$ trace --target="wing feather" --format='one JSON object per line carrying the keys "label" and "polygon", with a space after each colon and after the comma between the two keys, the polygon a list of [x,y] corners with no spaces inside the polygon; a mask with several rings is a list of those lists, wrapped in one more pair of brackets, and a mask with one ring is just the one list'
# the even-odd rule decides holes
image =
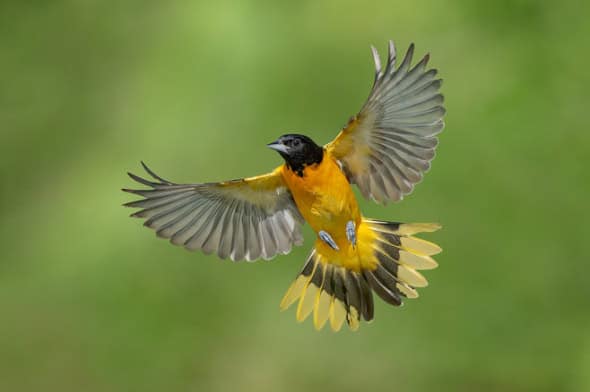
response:
{"label": "wing feather", "polygon": [[221,259],[229,258],[235,261],[244,259],[250,261],[260,258],[269,259],[280,253],[284,254],[289,252],[294,244],[299,246],[302,242],[301,227],[303,220],[282,178],[278,169],[269,174],[245,179],[216,183],[194,184],[176,184],[159,177],[142,162],[142,166],[153,180],[149,180],[130,173],[132,179],[142,185],[147,186],[151,189],[125,189],[123,190],[144,198],[124,204],[124,206],[141,209],[130,216],[145,219],[144,225],[155,230],[159,237],[170,239],[170,243],[183,246],[189,250],[202,250],[205,254],[216,253]]}
{"label": "wing feather", "polygon": [[327,152],[340,162],[344,171],[351,182],[357,184],[364,196],[378,202],[397,201],[402,199],[404,195],[412,192],[414,185],[421,181],[425,172],[429,170],[438,142],[436,135],[444,128],[444,97],[439,91],[443,80],[436,79],[437,69],[427,69],[429,55],[424,56],[415,66],[411,66],[415,46],[411,44],[401,63],[396,69],[396,48],[390,40],[387,61],[383,69],[377,50],[371,47],[375,64],[375,79],[369,97],[358,114],[350,120],[348,124],[333,141],[325,146]]}

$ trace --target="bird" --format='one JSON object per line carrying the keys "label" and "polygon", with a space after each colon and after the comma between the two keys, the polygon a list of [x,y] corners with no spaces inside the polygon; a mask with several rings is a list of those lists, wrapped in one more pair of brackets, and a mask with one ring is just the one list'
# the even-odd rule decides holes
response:
{"label": "bird", "polygon": [[398,201],[411,192],[429,169],[438,143],[438,134],[444,129],[444,97],[440,91],[442,83],[437,70],[428,68],[429,53],[413,66],[414,44],[410,44],[402,60],[398,64],[394,42],[389,40],[387,57],[383,68],[378,50],[371,46],[375,72],[370,94],[359,112],[351,118],[332,141],[322,146],[307,136],[296,133],[285,134],[266,146],[279,153],[285,162],[266,174],[224,182],[182,184],[171,182],[157,175],[142,161],[147,179],[128,172],[130,178],[145,187],[122,190],[141,197],[123,206],[139,209],[130,216],[145,219],[144,225],[154,230],[158,236],[191,251],[199,250],[232,261],[270,259],[280,254],[284,255],[303,243],[302,226],[309,223],[316,236],[311,253],[279,304],[282,311],[297,303],[296,318],[300,323],[312,315],[314,328],[320,331],[328,322],[332,331],[340,331],[345,322],[355,332],[362,323],[374,320],[373,292],[388,304],[399,307],[404,300],[419,297],[416,289],[427,286],[427,279],[418,271],[436,268],[439,264],[431,257],[443,250],[435,243],[419,238],[415,234],[433,232],[442,227],[436,223],[405,223],[371,219],[362,215],[352,187],[356,185],[364,198],[383,205]]}

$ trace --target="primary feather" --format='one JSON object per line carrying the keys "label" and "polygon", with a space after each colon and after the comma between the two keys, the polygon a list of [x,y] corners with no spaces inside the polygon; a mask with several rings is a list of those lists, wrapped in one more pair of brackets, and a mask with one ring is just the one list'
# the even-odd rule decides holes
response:
{"label": "primary feather", "polygon": [[150,181],[130,173],[130,177],[136,181],[153,189],[143,190],[124,189],[124,191],[140,195],[143,199],[124,204],[126,206],[142,209],[130,216],[146,219],[144,225],[154,230],[159,237],[170,239],[171,243],[182,246],[189,250],[201,250],[206,254],[215,253],[222,259],[229,258],[234,261],[243,260],[270,259],[276,255],[289,253],[293,244],[301,245],[303,240],[300,230],[303,220],[295,204],[278,171],[256,177],[217,183],[191,184],[175,184],[158,176],[142,163],[146,172],[154,178],[157,182]]}
{"label": "primary feather", "polygon": [[433,69],[427,70],[428,54],[414,66],[410,67],[415,49],[411,44],[402,62],[396,69],[396,50],[391,40],[386,65],[383,69],[376,49],[372,47],[376,70],[374,82],[369,97],[359,113],[350,120],[348,124],[333,141],[325,145],[325,149],[341,163],[345,172],[353,183],[357,184],[364,196],[378,202],[397,201],[402,199],[404,195],[410,193],[428,169],[438,143],[436,136],[444,127],[443,117],[446,111],[443,106],[444,98],[439,91],[443,80],[436,78],[437,71]]}

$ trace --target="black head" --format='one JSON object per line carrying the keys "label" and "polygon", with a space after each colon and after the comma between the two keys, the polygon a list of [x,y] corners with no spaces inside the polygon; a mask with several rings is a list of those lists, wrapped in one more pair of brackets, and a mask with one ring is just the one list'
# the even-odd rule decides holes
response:
{"label": "black head", "polygon": [[288,167],[302,177],[305,166],[321,162],[323,157],[323,148],[317,145],[313,140],[306,136],[295,134],[288,134],[282,136],[274,142],[267,145],[268,147],[277,151],[285,160]]}

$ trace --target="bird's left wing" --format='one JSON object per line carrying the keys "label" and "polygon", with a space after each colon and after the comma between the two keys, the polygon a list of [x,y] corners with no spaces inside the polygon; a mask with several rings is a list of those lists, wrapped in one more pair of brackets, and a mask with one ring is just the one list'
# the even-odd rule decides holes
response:
{"label": "bird's left wing", "polygon": [[374,83],[368,99],[361,110],[338,135],[334,140],[325,146],[327,152],[340,162],[344,171],[352,183],[356,183],[365,197],[379,202],[396,201],[412,191],[415,184],[421,180],[424,172],[429,169],[437,144],[436,136],[444,127],[443,117],[445,113],[442,96],[439,91],[442,81],[436,78],[437,71],[433,69],[427,70],[428,55],[411,68],[414,46],[411,44],[402,62],[396,67],[396,52],[393,44],[390,40],[386,66],[382,70],[379,56],[376,50],[372,47],[376,70]]}
{"label": "bird's left wing", "polygon": [[242,260],[269,259],[279,253],[286,254],[291,250],[293,244],[300,245],[303,240],[300,230],[303,220],[282,178],[279,168],[269,174],[248,178],[216,183],[190,184],[177,184],[164,179],[155,174],[142,162],[143,167],[154,180],[148,180],[129,173],[130,178],[150,188],[141,190],[129,189],[122,190],[144,197],[143,199],[126,203],[125,206],[142,209],[130,216],[146,219],[144,225],[155,230],[158,237],[169,238],[171,243],[193,250],[199,249],[208,254],[215,252],[220,258],[229,258],[235,261]]}

